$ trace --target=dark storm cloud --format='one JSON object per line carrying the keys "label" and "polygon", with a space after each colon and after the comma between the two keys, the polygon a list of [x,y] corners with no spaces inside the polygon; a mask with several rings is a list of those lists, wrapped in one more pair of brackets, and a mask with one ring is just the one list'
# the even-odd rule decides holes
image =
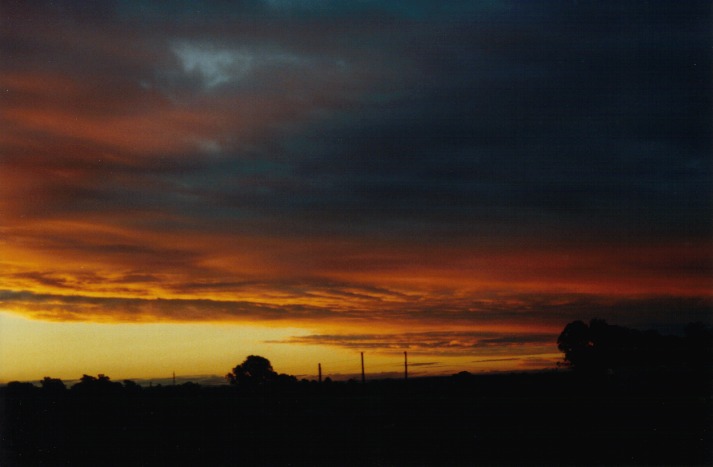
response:
{"label": "dark storm cloud", "polygon": [[[343,88],[325,101],[323,97],[311,117],[295,121],[273,134],[275,141],[253,147],[248,154],[239,148],[199,175],[212,186],[197,183],[194,189],[224,217],[238,211],[258,222],[271,214],[281,219],[269,228],[301,232],[318,230],[381,231],[471,232],[489,234],[515,227],[548,233],[573,230],[650,235],[686,234],[700,237],[710,232],[710,145],[708,129],[710,101],[707,11],[703,4],[677,6],[606,3],[597,10],[563,1],[534,6],[517,5],[490,11],[471,12],[456,19],[440,13],[430,17],[390,16],[388,30],[378,30],[379,16],[336,25],[308,41],[282,45],[295,52],[331,57],[346,68],[339,75]],[[246,155],[253,165],[270,167],[257,177],[240,167]],[[278,41],[303,31],[293,25]],[[380,44],[373,52],[365,50],[364,41]],[[341,32],[349,33],[345,39],[332,41]]]}
{"label": "dark storm cloud", "polygon": [[[704,2],[669,4],[658,2],[493,2],[476,7],[467,2],[427,3],[385,2],[258,1],[180,3],[169,11],[145,2],[119,2],[98,8],[70,2],[35,7],[60,31],[30,29],[30,14],[13,7],[3,52],[12,70],[38,69],[70,77],[75,91],[34,94],[41,107],[74,108],[88,118],[155,113],[155,121],[172,123],[169,135],[149,128],[135,137],[160,136],[167,148],[153,140],[149,152],[171,155],[171,162],[135,157],[130,139],[100,165],[87,163],[104,150],[91,148],[59,158],[82,164],[78,176],[44,193],[55,209],[99,210],[133,204],[138,211],[174,211],[198,219],[232,221],[231,228],[279,233],[321,231],[402,233],[406,231],[490,235],[517,228],[541,234],[575,230],[650,235],[684,234],[700,237],[711,233],[710,95],[710,7]],[[194,143],[172,148],[170,141],[185,132]],[[176,107],[196,114],[184,120],[174,114]],[[214,124],[200,116],[208,111],[219,114]],[[96,143],[110,144],[109,135],[97,135]],[[114,45],[116,37],[128,38],[130,45]],[[28,99],[13,92],[5,99]],[[137,183],[128,179],[144,169]]]}
{"label": "dark storm cloud", "polygon": [[343,113],[350,125],[315,128],[307,144],[317,156],[300,164],[301,175],[324,180],[312,207],[345,223],[352,213],[374,223],[403,220],[407,229],[434,222],[465,230],[482,228],[479,223],[537,229],[541,223],[553,230],[579,228],[608,232],[691,233],[698,236],[710,233],[710,187],[710,65],[708,19],[705,8],[632,4],[623,7],[609,4],[597,12],[565,3],[552,3],[545,7],[523,6],[496,24],[476,21],[450,22],[448,28],[426,27],[400,55],[399,63],[407,63],[410,76],[400,76],[401,91],[357,113]]}

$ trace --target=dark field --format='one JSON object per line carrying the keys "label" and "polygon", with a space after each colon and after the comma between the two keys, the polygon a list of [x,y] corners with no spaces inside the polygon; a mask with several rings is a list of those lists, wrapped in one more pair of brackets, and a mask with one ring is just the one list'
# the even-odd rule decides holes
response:
{"label": "dark field", "polygon": [[568,372],[557,373],[462,376],[358,383],[300,383],[241,391],[231,387],[202,387],[190,385],[144,388],[115,384],[105,390],[88,393],[16,385],[2,389],[2,466],[75,465],[111,466],[204,465],[468,465],[484,464],[589,465],[709,465],[713,462],[711,430],[712,410],[709,378],[689,372],[644,373],[603,377],[582,376]]}

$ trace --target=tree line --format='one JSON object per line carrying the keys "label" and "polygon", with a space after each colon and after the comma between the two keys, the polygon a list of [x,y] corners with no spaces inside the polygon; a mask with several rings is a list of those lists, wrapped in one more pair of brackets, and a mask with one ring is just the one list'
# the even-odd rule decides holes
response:
{"label": "tree line", "polygon": [[[99,374],[95,376],[84,374],[78,382],[69,387],[59,378],[45,377],[39,381],[39,388],[32,383],[26,382],[13,381],[7,384],[7,390],[11,393],[26,393],[40,390],[46,394],[57,395],[69,393],[79,396],[87,395],[114,396],[122,394],[134,394],[147,390],[156,392],[169,391],[185,393],[196,392],[200,387],[199,383],[187,382],[173,386],[152,385],[148,388],[142,386],[132,380],[114,381],[108,376],[104,374]],[[296,376],[276,372],[267,358],[256,355],[249,355],[242,363],[235,366],[230,372],[225,375],[225,379],[228,385],[243,392],[254,392],[268,389],[273,390],[301,386],[313,386],[316,382],[305,379],[299,380]],[[324,381],[325,385],[330,385],[334,382],[327,377]],[[354,384],[355,380],[348,383]]]}

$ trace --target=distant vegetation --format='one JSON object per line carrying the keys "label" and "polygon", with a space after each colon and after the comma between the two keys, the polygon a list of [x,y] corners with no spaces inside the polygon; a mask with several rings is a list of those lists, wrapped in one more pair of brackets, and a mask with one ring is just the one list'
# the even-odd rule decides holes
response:
{"label": "distant vegetation", "polygon": [[464,371],[453,376],[360,382],[307,381],[276,372],[267,358],[252,354],[226,374],[226,386],[202,386],[192,383],[143,387],[130,380],[115,382],[105,375],[85,375],[68,389],[60,379],[45,377],[38,385],[14,381],[0,390],[0,466],[68,465],[75,466],[172,465],[432,465],[611,464],[712,465],[711,332],[705,325],[689,325],[684,337],[672,337],[610,325],[599,319],[588,324],[578,321],[566,325],[557,342],[570,370],[534,373],[474,375]]}

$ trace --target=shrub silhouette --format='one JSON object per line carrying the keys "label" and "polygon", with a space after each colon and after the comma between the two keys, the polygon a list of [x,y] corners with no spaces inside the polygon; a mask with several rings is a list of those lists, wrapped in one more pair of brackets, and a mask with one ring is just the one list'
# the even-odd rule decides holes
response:
{"label": "shrub silhouette", "polygon": [[43,391],[47,393],[54,394],[60,394],[66,392],[66,387],[63,381],[60,379],[48,377],[44,377],[40,382]]}
{"label": "shrub silhouette", "polygon": [[103,374],[100,374],[96,377],[84,374],[80,379],[80,382],[72,386],[72,391],[78,394],[95,395],[108,395],[120,393],[122,392],[123,386],[117,382],[112,382],[109,377]]}

